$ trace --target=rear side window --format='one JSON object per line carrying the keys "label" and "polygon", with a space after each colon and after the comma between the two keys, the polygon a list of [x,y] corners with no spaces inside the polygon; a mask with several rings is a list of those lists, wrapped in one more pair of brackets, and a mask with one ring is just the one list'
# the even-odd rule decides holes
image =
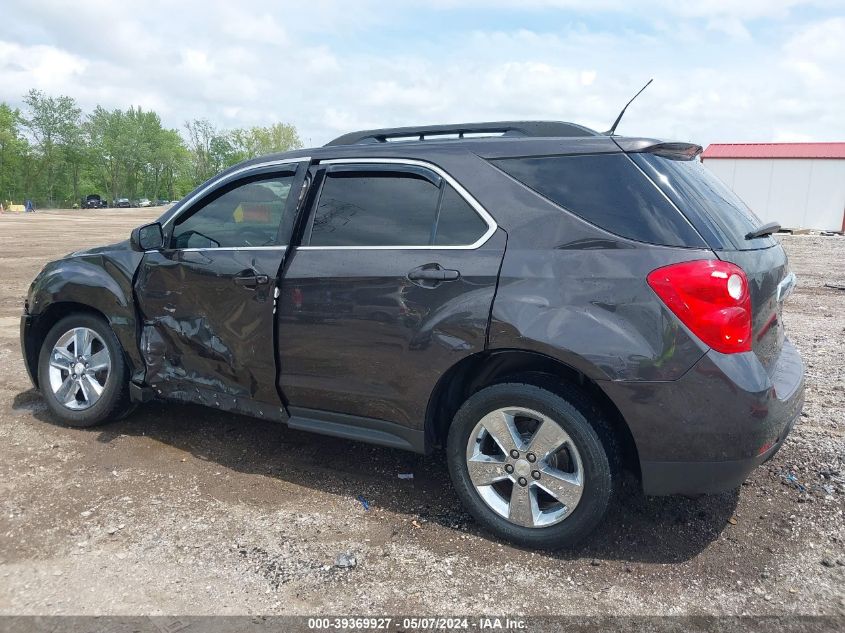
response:
{"label": "rear side window", "polygon": [[768,236],[746,240],[745,235],[761,226],[761,221],[736,194],[698,160],[677,160],[648,153],[634,154],[634,159],[679,207],[714,248],[747,250],[771,247],[777,241],[772,237]]}
{"label": "rear side window", "polygon": [[637,168],[625,154],[600,154],[593,155],[534,157],[493,160],[493,164],[546,198],[591,223],[619,236],[654,244],[688,247],[705,247],[704,242],[686,219]]}
{"label": "rear side window", "polygon": [[326,173],[313,219],[309,245],[359,247],[384,246],[406,247],[435,246],[468,246],[479,240],[487,230],[487,225],[474,209],[441,177],[430,170],[417,167],[404,171],[399,167],[373,165],[356,168],[344,165],[337,170]]}

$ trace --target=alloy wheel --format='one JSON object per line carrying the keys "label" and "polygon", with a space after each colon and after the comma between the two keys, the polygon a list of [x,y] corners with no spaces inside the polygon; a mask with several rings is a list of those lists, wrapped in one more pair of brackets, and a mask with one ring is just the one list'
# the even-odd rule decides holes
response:
{"label": "alloy wheel", "polygon": [[471,433],[467,444],[466,463],[470,478],[479,496],[496,513],[513,523],[524,527],[537,528],[555,524],[567,518],[579,503],[584,489],[584,470],[579,452],[570,437],[559,424],[544,414],[523,407],[507,407],[490,412],[480,420]]}
{"label": "alloy wheel", "polygon": [[94,330],[84,327],[76,327],[60,336],[53,348],[50,358],[49,375],[50,387],[57,400],[64,406],[72,410],[85,410],[96,404],[104,391],[112,365],[112,361],[108,349],[103,340]]}

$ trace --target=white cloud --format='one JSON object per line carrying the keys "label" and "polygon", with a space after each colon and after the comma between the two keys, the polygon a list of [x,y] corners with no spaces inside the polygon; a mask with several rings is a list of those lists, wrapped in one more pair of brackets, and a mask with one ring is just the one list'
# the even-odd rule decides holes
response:
{"label": "white cloud", "polygon": [[85,59],[49,45],[26,46],[17,43],[0,40],[0,82],[3,86],[2,90],[18,90],[21,94],[32,88],[40,89],[46,92],[60,92],[72,89],[78,76],[84,72],[89,64]]}
{"label": "white cloud", "polygon": [[802,29],[786,42],[783,49],[787,56],[786,65],[795,69],[807,79],[813,82],[829,81],[833,85],[841,85],[843,73],[845,69],[845,17],[838,17],[809,25]]}
{"label": "white cloud", "polygon": [[582,86],[589,86],[593,84],[596,78],[597,74],[596,70],[582,70],[580,74],[580,82]]}
{"label": "white cloud", "polygon": [[[838,0],[641,0],[634,2],[627,0],[521,0],[517,5],[523,10],[555,9],[588,13],[618,13],[636,15],[653,15],[659,13],[689,18],[731,17],[744,20],[763,18],[786,18],[794,9],[810,7],[834,8],[842,3]],[[465,8],[469,6],[480,8],[513,8],[516,3],[512,0],[416,0],[415,4],[441,8]]]}
{"label": "white cloud", "polygon": [[814,139],[808,135],[784,130],[781,131],[777,131],[772,139],[773,142],[809,142]]}
{"label": "white cloud", "polygon": [[288,39],[286,31],[276,20],[274,16],[266,12],[256,15],[249,10],[249,6],[237,3],[225,4],[221,16],[221,31],[230,38],[253,43],[259,43],[275,45],[287,43]]}
{"label": "white cloud", "polygon": [[6,26],[0,42],[0,99],[19,105],[23,94],[32,87],[76,97],[83,108],[143,106],[157,109],[169,126],[180,127],[188,118],[207,117],[221,126],[266,124],[279,120],[297,124],[303,138],[319,145],[342,132],[365,127],[516,118],[568,119],[606,130],[622,106],[650,76],[656,80],[626,114],[619,132],[694,140],[698,142],[757,140],[779,137],[845,140],[845,123],[839,113],[845,94],[845,21],[842,0],[768,0],[632,3],[628,0],[526,0],[518,5],[500,0],[421,0],[393,4],[363,0],[351,5],[318,0],[301,7],[261,0],[247,4],[209,0],[175,4],[153,0],[144,5],[78,0],[70,7],[43,0],[7,0],[3,9]]}
{"label": "white cloud", "polygon": [[741,19],[734,17],[714,17],[707,21],[707,28],[714,31],[718,31],[724,33],[737,40],[750,40],[752,36]]}
{"label": "white cloud", "polygon": [[184,71],[190,74],[197,75],[209,75],[213,73],[214,69],[214,65],[209,61],[208,54],[204,51],[192,49],[183,49],[181,52],[182,63],[181,65]]}

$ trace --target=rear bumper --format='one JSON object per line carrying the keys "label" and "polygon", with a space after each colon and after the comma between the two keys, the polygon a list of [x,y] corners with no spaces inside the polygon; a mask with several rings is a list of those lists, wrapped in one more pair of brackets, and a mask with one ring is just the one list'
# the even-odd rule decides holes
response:
{"label": "rear bumper", "polygon": [[644,491],[648,495],[705,494],[713,494],[728,491],[739,487],[756,467],[771,459],[784,443],[798,416],[788,423],[775,444],[756,457],[738,460],[682,462],[655,461],[641,462],[641,468]]}
{"label": "rear bumper", "polygon": [[781,446],[801,412],[804,402],[803,364],[795,347],[787,340],[775,365],[767,372],[753,353],[725,355],[710,351],[679,380],[670,382],[609,382],[601,384],[626,420],[634,438],[639,456],[644,493],[658,495],[716,493],[730,490],[740,485],[754,468],[771,458]]}

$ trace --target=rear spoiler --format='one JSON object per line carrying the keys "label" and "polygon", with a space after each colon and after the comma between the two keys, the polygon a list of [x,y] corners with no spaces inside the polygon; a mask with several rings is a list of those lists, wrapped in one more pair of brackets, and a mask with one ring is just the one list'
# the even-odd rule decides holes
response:
{"label": "rear spoiler", "polygon": [[614,142],[626,153],[651,153],[666,158],[674,160],[692,160],[698,156],[704,149],[700,146],[695,144],[682,142],[666,142],[655,139],[613,137]]}

